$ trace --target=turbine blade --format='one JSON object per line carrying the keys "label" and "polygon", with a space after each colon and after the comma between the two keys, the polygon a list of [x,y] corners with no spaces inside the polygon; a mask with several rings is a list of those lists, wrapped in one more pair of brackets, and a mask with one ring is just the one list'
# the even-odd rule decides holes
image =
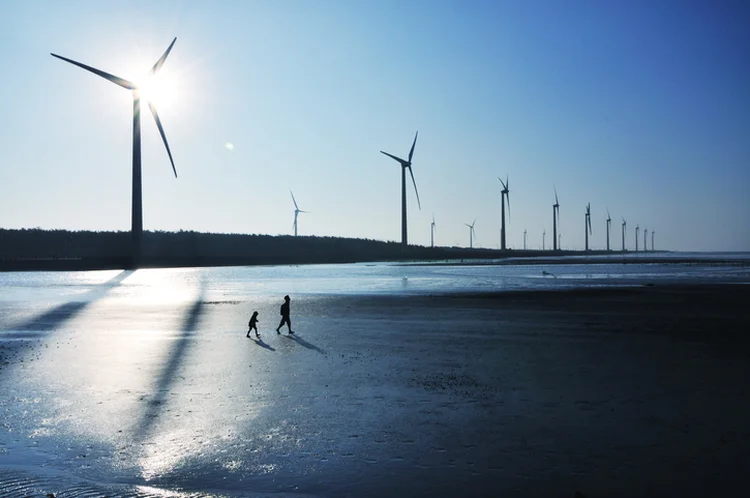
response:
{"label": "turbine blade", "polygon": [[293,200],[294,205],[296,210],[300,210],[298,208],[298,206],[291,190],[290,189],[290,193]]}
{"label": "turbine blade", "polygon": [[409,153],[408,160],[409,164],[411,164],[413,155],[415,149],[415,145],[417,140],[418,135],[418,131],[417,131],[411,148]]}
{"label": "turbine blade", "polygon": [[175,37],[160,59],[156,62],[151,71],[152,74],[156,74],[160,69],[166,60],[174,45],[176,41],[176,37]]}
{"label": "turbine blade", "polygon": [[507,199],[508,209],[508,221],[510,222],[511,213],[510,204],[509,191],[506,195]]}
{"label": "turbine blade", "polygon": [[174,172],[175,178],[177,178],[176,170],[170,148],[168,144],[166,136],[164,131],[159,117],[155,107],[150,101],[149,103],[149,107],[154,118],[158,129],[166,149]]}
{"label": "turbine blade", "polygon": [[397,161],[403,166],[405,166],[408,164],[407,161],[404,160],[396,156],[389,153],[385,152],[381,150],[380,152]]}
{"label": "turbine blade", "polygon": [[137,88],[135,84],[129,81],[92,67],[58,55],[51,52],[52,56],[82,68],[108,80],[122,87],[130,90],[134,90]]}
{"label": "turbine blade", "polygon": [[558,205],[559,203],[558,199],[558,195],[556,191],[556,187],[553,186],[555,194],[555,204]]}
{"label": "turbine blade", "polygon": [[507,186],[506,185],[500,177],[498,177],[498,179],[501,183],[502,187],[503,185],[503,190],[507,190]]}
{"label": "turbine blade", "polygon": [[420,201],[416,184],[411,166],[408,166],[409,171],[413,182],[417,199],[419,208],[421,211],[421,205]]}

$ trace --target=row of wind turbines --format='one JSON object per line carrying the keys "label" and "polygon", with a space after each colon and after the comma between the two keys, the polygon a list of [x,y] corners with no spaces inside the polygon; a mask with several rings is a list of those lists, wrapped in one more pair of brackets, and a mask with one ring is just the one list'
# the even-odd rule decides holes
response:
{"label": "row of wind turbines", "polygon": [[[52,53],[52,56],[88,71],[132,92],[133,104],[132,181],[132,201],[131,222],[132,254],[134,261],[140,257],[143,231],[142,212],[142,185],[140,105],[142,97],[149,98],[144,93],[145,88],[125,79],[65,57]],[[407,223],[407,200],[406,171],[408,170],[413,183],[419,209],[421,205],[412,167],[412,161],[418,136],[417,130],[406,160],[393,154],[381,150],[380,152],[398,162],[401,167],[401,245],[408,246]],[[505,208],[507,203],[510,218],[509,181],[507,175],[505,181],[499,178],[502,186],[501,195],[501,250],[506,250],[506,233]],[[171,151],[154,102],[148,101],[148,105],[163,142],[176,179],[177,173]],[[560,205],[555,187],[555,202],[553,206],[553,250],[559,250],[561,234],[558,234],[559,212]],[[150,77],[156,76],[168,57],[176,42],[175,37],[162,55],[151,68]],[[299,214],[308,212],[300,209],[292,192],[290,191],[294,206],[294,220],[293,224],[294,236],[298,235],[298,220]],[[590,203],[585,212],[586,233],[585,248],[589,250],[589,236],[591,229]],[[466,225],[469,229],[469,246],[473,247],[475,221]],[[436,225],[434,215],[431,224],[430,246],[434,248]],[[607,250],[610,251],[610,225],[611,221],[608,211],[607,226]],[[622,250],[625,251],[626,222],[623,217],[622,232]],[[638,238],[639,226],[635,226],[635,247],[638,252]],[[647,232],[644,228],[644,250],[647,250]],[[651,247],[654,251],[654,231],[651,231]],[[545,245],[546,230],[543,234],[543,251]],[[524,249],[526,246],[526,233],[524,229]]]}

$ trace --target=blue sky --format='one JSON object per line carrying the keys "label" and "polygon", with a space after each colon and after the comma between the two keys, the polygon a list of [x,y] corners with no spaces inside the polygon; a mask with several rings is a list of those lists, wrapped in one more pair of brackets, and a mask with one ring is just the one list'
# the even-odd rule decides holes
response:
{"label": "blue sky", "polygon": [[149,112],[142,115],[144,229],[271,234],[291,233],[293,220],[292,189],[302,210],[299,233],[400,240],[400,165],[379,153],[380,149],[406,157],[416,129],[420,132],[412,165],[423,207],[419,211],[412,187],[408,193],[410,242],[428,245],[433,212],[439,245],[468,245],[468,224],[476,219],[475,246],[498,247],[500,238],[500,176],[510,178],[511,200],[508,246],[522,248],[525,228],[529,247],[540,247],[543,229],[551,245],[553,184],[559,192],[563,248],[583,248],[585,205],[592,205],[592,248],[604,247],[606,208],[613,215],[612,245],[620,248],[620,217],[628,219],[628,247],[632,247],[633,227],[655,229],[657,248],[680,250],[750,250],[750,8],[744,2],[522,1],[453,2],[433,1],[309,1],[227,2],[86,2],[8,1],[0,3],[1,110],[5,118],[0,135],[0,228],[33,227],[102,230],[130,229],[132,100],[128,91],[49,55],[51,51],[129,79],[150,68],[176,35],[177,42],[161,73],[172,89],[169,102],[159,110],[180,177],[176,180]]}

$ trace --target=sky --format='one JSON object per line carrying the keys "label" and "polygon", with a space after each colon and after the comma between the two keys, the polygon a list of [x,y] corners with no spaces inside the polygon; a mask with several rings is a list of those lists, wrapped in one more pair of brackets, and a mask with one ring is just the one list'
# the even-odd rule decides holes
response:
{"label": "sky", "polygon": [[695,251],[749,251],[750,239],[750,4],[742,1],[530,1],[350,0],[130,2],[9,0],[0,3],[0,112],[0,228],[36,228],[80,230],[129,230],[131,221],[132,93],[49,54],[53,52],[127,79],[138,79],[153,66],[175,36],[178,40],[159,74],[161,93],[154,97],[179,175],[175,178],[155,124],[146,108],[142,114],[144,230],[291,234],[294,212],[290,189],[302,210],[299,234],[401,240],[401,173],[399,164],[380,153],[380,149],[406,158],[416,131],[420,131],[412,163],[422,208],[418,208],[412,184],[408,184],[409,243],[428,245],[434,215],[437,245],[469,246],[469,224],[476,220],[474,246],[496,248],[500,245],[500,176],[510,182],[509,248],[532,247],[551,246],[553,190],[559,194],[561,243],[564,249],[583,249],[585,206],[592,204],[591,248],[605,248],[607,209],[612,217],[611,245],[620,249],[622,217],[627,221],[626,246],[632,250],[634,228],[653,230],[656,249]]}

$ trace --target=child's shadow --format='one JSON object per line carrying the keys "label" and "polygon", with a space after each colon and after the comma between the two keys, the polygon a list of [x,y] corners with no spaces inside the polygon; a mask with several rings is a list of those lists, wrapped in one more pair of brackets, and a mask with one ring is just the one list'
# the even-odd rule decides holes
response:
{"label": "child's shadow", "polygon": [[271,351],[275,351],[275,348],[264,342],[259,338],[255,339],[252,340],[258,345],[262,347]]}

